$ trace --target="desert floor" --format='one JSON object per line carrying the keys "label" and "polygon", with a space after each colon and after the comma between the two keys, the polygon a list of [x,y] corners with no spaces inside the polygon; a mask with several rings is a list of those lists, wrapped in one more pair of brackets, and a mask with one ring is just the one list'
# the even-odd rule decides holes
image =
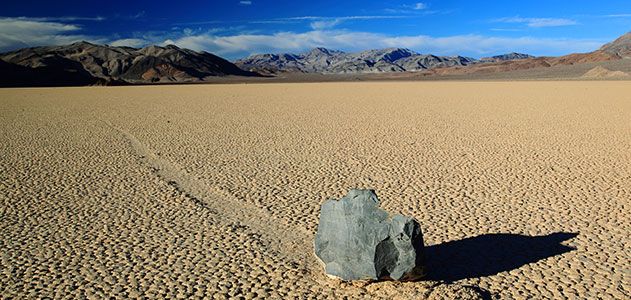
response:
{"label": "desert floor", "polygon": [[[80,297],[193,297],[340,298],[390,297],[463,298],[631,298],[631,256],[629,244],[631,225],[631,84],[627,82],[397,82],[199,85],[173,86],[0,89],[0,298]],[[326,278],[311,250],[322,201],[343,196],[351,188],[375,188],[385,210],[415,217],[422,225],[430,274],[426,281],[407,283],[388,282],[347,284]]]}

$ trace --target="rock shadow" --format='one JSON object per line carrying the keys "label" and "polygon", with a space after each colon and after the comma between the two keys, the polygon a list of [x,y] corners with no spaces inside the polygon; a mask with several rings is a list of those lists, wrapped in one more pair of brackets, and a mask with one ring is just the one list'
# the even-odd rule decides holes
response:
{"label": "rock shadow", "polygon": [[568,252],[576,249],[560,243],[576,237],[579,233],[558,232],[543,236],[529,236],[514,234],[486,234],[431,246],[425,248],[425,256],[428,273],[426,278],[430,280],[443,280],[449,282],[470,278],[484,277],[519,268],[523,265]]}

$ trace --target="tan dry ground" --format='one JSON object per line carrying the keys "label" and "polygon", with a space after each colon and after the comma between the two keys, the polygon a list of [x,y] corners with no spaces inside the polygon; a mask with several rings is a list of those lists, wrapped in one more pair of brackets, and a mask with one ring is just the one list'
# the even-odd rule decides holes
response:
{"label": "tan dry ground", "polygon": [[[285,298],[390,296],[444,298],[484,296],[484,291],[501,298],[630,298],[631,288],[629,236],[631,229],[631,84],[625,82],[373,82],[293,84],[170,86],[0,90],[0,298],[87,296],[150,297],[233,296]],[[389,211],[413,216],[422,222],[431,280],[404,284],[389,282],[350,285],[326,279],[311,252],[320,204],[328,198],[341,196],[354,187],[375,189]]]}

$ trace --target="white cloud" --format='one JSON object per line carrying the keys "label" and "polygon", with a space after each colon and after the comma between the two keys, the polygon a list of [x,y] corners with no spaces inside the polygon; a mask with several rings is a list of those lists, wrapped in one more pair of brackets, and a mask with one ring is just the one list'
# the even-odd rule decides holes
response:
{"label": "white cloud", "polygon": [[427,8],[428,7],[427,4],[420,2],[413,4],[413,9],[416,10],[422,10]]}
{"label": "white cloud", "polygon": [[510,28],[492,28],[489,30],[493,31],[504,32],[517,32],[524,31],[524,29]]}
{"label": "white cloud", "polygon": [[438,11],[433,11],[427,10],[429,7],[429,5],[423,2],[416,2],[418,3],[400,5],[394,8],[387,8],[383,10],[388,13],[404,14],[425,15],[438,13]]}
{"label": "white cloud", "polygon": [[483,36],[479,35],[462,35],[443,37],[434,37],[423,35],[393,36],[375,33],[338,30],[314,30],[302,33],[284,32],[272,34],[246,34],[227,36],[218,36],[210,34],[204,34],[169,40],[164,42],[196,50],[204,50],[232,58],[237,58],[256,53],[301,52],[314,47],[324,47],[348,51],[356,51],[368,49],[395,47],[409,48],[422,53],[430,53],[442,55],[458,55],[481,56],[504,53],[515,51],[538,55],[560,55],[575,52],[587,52],[596,49],[602,45],[604,41],[578,39],[521,37],[515,38]]}
{"label": "white cloud", "polygon": [[407,18],[407,16],[387,15],[356,15],[352,16],[340,16],[336,17],[314,16],[303,16],[283,18],[279,18],[274,20],[285,21],[301,21],[308,20],[306,21],[317,20],[338,20],[342,21],[355,20],[364,20],[387,19],[396,19]]}
{"label": "white cloud", "polygon": [[91,17],[66,16],[62,16],[60,17],[19,17],[13,18],[11,19],[22,20],[32,21],[53,22],[62,22],[83,21],[102,21],[106,20],[106,18],[101,16]]}
{"label": "white cloud", "polygon": [[250,5],[254,2],[247,0],[243,0],[238,2],[240,3],[238,4],[245,5]]}
{"label": "white cloud", "polygon": [[631,17],[631,14],[611,14],[609,15],[605,15],[605,17],[614,18],[626,18]]}
{"label": "white cloud", "polygon": [[562,18],[534,18],[512,17],[505,17],[507,18],[502,18],[494,20],[495,22],[510,23],[520,23],[525,24],[529,27],[537,28],[544,27],[554,27],[574,25],[578,24],[578,22],[574,20],[570,19]]}
{"label": "white cloud", "polygon": [[325,29],[332,28],[341,23],[343,21],[339,19],[333,19],[331,20],[323,20],[311,22],[310,25],[312,29],[319,30]]}
{"label": "white cloud", "polygon": [[121,39],[115,40],[109,43],[109,45],[114,46],[125,46],[137,48],[143,47],[151,43],[147,40],[138,38],[127,38],[125,39]]}
{"label": "white cloud", "polygon": [[138,19],[142,18],[146,16],[146,12],[143,10],[134,15],[129,16],[130,19]]}
{"label": "white cloud", "polygon": [[51,18],[12,18],[0,17],[0,51],[5,51],[19,48],[46,45],[54,45],[67,44],[83,40],[97,42],[103,42],[103,40],[96,37],[89,36],[77,33],[83,28],[78,25],[49,21]]}
{"label": "white cloud", "polygon": [[189,28],[185,28],[182,30],[183,34],[187,36],[192,35],[194,34],[196,30]]}
{"label": "white cloud", "polygon": [[253,21],[249,23],[290,23],[306,21],[311,21],[310,27],[315,30],[320,30],[329,29],[334,27],[346,21],[363,20],[393,19],[407,18],[407,16],[383,15],[358,15],[354,16],[327,17],[321,16],[304,16],[281,18],[271,20]]}

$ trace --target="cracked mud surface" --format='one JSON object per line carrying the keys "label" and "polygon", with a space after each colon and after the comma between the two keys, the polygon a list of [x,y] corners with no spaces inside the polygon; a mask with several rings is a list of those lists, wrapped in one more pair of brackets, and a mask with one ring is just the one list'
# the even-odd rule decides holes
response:
{"label": "cracked mud surface", "polygon": [[[163,86],[101,88],[0,89],[0,294],[4,298],[122,297],[307,298],[364,298],[481,298],[629,298],[631,277],[629,248],[631,185],[631,88],[626,82],[514,82],[382,83],[354,83]],[[342,196],[351,188],[375,188],[385,210],[415,217],[422,225],[431,275],[426,281],[410,283],[341,283],[326,278],[311,251],[321,202]]]}

